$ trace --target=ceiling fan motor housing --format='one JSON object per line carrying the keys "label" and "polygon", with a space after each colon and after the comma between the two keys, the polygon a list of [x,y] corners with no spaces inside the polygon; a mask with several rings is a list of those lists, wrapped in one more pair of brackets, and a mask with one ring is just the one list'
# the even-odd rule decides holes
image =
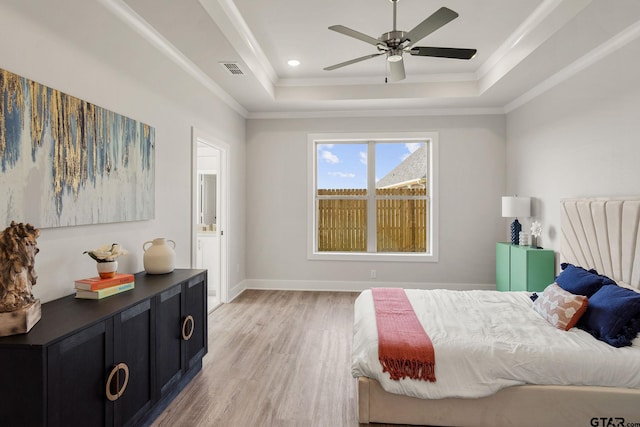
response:
{"label": "ceiling fan motor housing", "polygon": [[403,41],[404,38],[407,33],[403,31],[394,30],[383,34],[380,36],[380,40],[385,44],[386,44],[389,49],[403,48],[402,44],[404,44]]}

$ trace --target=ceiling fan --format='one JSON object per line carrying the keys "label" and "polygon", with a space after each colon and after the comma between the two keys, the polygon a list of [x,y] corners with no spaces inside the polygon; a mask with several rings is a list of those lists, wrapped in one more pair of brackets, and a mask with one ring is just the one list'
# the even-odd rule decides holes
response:
{"label": "ceiling fan", "polygon": [[329,29],[376,46],[379,52],[340,63],[324,68],[324,70],[329,71],[359,62],[382,55],[387,55],[387,60],[389,64],[391,81],[399,81],[406,78],[402,53],[407,52],[414,56],[420,56],[450,58],[469,60],[476,54],[476,49],[433,47],[414,47],[414,44],[459,16],[454,10],[442,7],[424,20],[409,32],[400,31],[396,29],[397,4],[398,0],[390,0],[393,4],[393,31],[382,34],[378,39],[341,25],[330,26]]}

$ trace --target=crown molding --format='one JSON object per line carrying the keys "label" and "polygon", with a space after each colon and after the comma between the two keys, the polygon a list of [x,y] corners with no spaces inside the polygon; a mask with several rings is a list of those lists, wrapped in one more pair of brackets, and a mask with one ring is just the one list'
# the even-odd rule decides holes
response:
{"label": "crown molding", "polygon": [[[379,76],[369,76],[367,77],[319,78],[287,78],[278,80],[277,85],[279,87],[314,86],[342,86],[379,84],[385,79]],[[446,73],[439,74],[407,76],[405,80],[393,82],[393,86],[417,83],[456,82],[477,81],[476,73]]]}
{"label": "crown molding", "polygon": [[480,94],[486,91],[502,79],[540,46],[585,8],[593,0],[545,0],[507,39],[478,70],[476,74]]}
{"label": "crown molding", "polygon": [[406,109],[380,110],[330,110],[308,111],[268,112],[249,113],[248,119],[296,119],[319,118],[369,117],[399,117],[422,116],[459,116],[482,115],[502,115],[506,112],[500,107],[498,108],[440,108]]}
{"label": "crown molding", "polygon": [[639,20],[597,47],[554,74],[529,90],[509,103],[504,108],[505,112],[508,113],[524,105],[542,94],[603,59],[633,41],[640,37],[640,20]]}
{"label": "crown molding", "polygon": [[248,116],[248,111],[196,65],[191,61],[178,49],[159,33],[130,7],[121,0],[98,0],[104,7],[135,31],[159,51],[182,69],[189,75],[211,92],[232,109],[245,118]]}
{"label": "crown molding", "polygon": [[233,0],[198,0],[207,13],[218,27],[220,28],[240,57],[246,64],[268,94],[273,98],[275,90],[275,85],[278,79],[276,72],[269,61],[259,43],[249,28]]}
{"label": "crown molding", "polygon": [[[232,109],[246,119],[279,119],[302,118],[427,116],[505,114],[511,112],[604,58],[640,36],[640,20],[635,23],[543,81],[501,107],[475,107],[383,109],[325,110],[311,111],[249,112],[220,86],[159,33],[122,0],[97,0],[107,9],[139,34],[153,46]],[[457,96],[479,96],[498,81],[586,7],[593,0],[545,0],[527,19],[475,73],[445,74],[413,77],[407,81],[393,83],[396,88],[411,89],[423,96],[438,94],[443,90],[452,88],[458,90]],[[232,0],[198,0],[213,20],[228,37],[239,54],[274,102],[280,100],[303,101],[305,97],[313,99],[323,92],[322,100],[329,100],[323,88],[351,87],[356,94],[372,89],[376,85],[380,86],[378,77],[350,78],[278,79],[276,73]],[[475,84],[474,95],[470,92]]]}

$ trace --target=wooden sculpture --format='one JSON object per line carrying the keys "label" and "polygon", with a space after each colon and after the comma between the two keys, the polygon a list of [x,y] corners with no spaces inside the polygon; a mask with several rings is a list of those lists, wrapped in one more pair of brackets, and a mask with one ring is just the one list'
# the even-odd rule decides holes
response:
{"label": "wooden sculpture", "polygon": [[39,235],[39,230],[29,224],[17,223],[12,221],[10,226],[0,233],[0,336],[5,336],[28,332],[40,319],[41,315],[40,301],[33,296],[32,287],[36,284],[37,276],[34,269],[35,257],[39,250],[36,245],[36,240]]}

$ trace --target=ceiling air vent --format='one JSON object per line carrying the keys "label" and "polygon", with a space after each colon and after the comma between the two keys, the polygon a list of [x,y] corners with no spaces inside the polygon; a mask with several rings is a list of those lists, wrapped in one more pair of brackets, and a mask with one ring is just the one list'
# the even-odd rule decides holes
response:
{"label": "ceiling air vent", "polygon": [[237,62],[220,62],[220,63],[230,74],[235,75],[243,75],[245,74]]}

